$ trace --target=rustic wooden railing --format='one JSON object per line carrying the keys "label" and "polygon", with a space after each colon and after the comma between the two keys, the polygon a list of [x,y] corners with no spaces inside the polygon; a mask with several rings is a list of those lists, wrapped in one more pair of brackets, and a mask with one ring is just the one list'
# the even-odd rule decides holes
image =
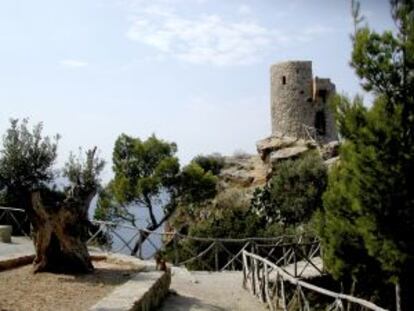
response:
{"label": "rustic wooden railing", "polygon": [[10,207],[6,207],[0,206],[0,224],[2,223],[6,223],[12,225],[14,230],[16,230],[18,234],[26,236],[29,236],[29,230],[25,229],[25,227],[29,227],[28,223],[28,219],[27,215],[23,209],[16,208]]}
{"label": "rustic wooden railing", "polygon": [[[320,243],[316,239],[304,236],[281,236],[273,238],[254,237],[244,238],[221,238],[199,237],[184,235],[177,232],[157,232],[139,228],[130,225],[104,221],[91,221],[95,228],[87,241],[88,245],[112,252],[131,252],[135,243],[139,239],[141,234],[148,236],[146,242],[154,250],[147,258],[143,258],[142,247],[137,254],[144,259],[150,259],[166,245],[172,243],[174,254],[173,263],[178,266],[186,265],[197,261],[206,270],[213,271],[236,270],[240,267],[243,273],[243,286],[267,305],[271,311],[306,311],[317,310],[340,311],[388,311],[370,302],[362,299],[328,290],[309,283],[303,280],[312,269],[312,277],[323,274],[323,268],[320,261],[321,253]],[[25,232],[20,219],[26,224],[28,220],[24,210],[8,207],[0,207],[0,221],[6,220],[20,231],[24,236],[30,236],[29,232]],[[204,243],[203,249],[197,253],[185,244],[189,241]],[[178,251],[179,247],[186,249],[191,256],[181,260]],[[158,245],[152,241],[152,236],[162,237],[163,245]],[[119,229],[128,230],[132,232],[127,239],[119,233]],[[118,247],[114,248],[111,242],[115,237],[120,242]],[[204,257],[214,256],[213,264]],[[227,257],[225,261],[219,259],[224,253]],[[322,299],[313,299],[313,295],[320,295]]]}
{"label": "rustic wooden railing", "polygon": [[[137,256],[143,259],[149,259],[159,252],[169,248],[173,254],[170,259],[175,266],[185,266],[189,268],[212,271],[241,270],[243,265],[242,258],[242,252],[247,250],[284,266],[291,265],[295,276],[300,277],[308,270],[312,269],[322,273],[321,265],[315,264],[315,260],[320,254],[320,245],[318,240],[304,236],[282,236],[269,238],[261,237],[237,238],[218,238],[189,236],[174,231],[168,232],[157,232],[135,227],[129,224],[105,221],[92,221],[87,244],[105,251],[121,252],[129,255],[142,234],[147,237],[145,243],[140,246]],[[27,219],[24,210],[7,207],[0,207],[0,220],[6,218],[8,222],[16,228],[18,233],[29,236],[29,232],[25,232],[19,220],[23,220],[27,227]]]}
{"label": "rustic wooden railing", "polygon": [[259,298],[262,302],[266,304],[271,311],[300,311],[322,310],[337,311],[351,311],[355,310],[362,311],[368,310],[375,311],[388,311],[371,302],[348,295],[331,291],[314,285],[299,279],[288,273],[285,269],[270,261],[255,254],[243,251],[242,255],[243,261],[243,287],[251,292],[251,294]]}
{"label": "rustic wooden railing", "polygon": [[[242,258],[242,252],[246,250],[256,253],[264,257],[281,262],[285,265],[292,265],[295,276],[301,277],[309,267],[313,267],[313,269],[323,273],[321,267],[314,263],[314,259],[320,256],[320,242],[312,238],[308,238],[304,236],[281,236],[273,238],[256,237],[242,238],[218,238],[189,236],[174,231],[168,232],[159,232],[142,229],[129,225],[103,221],[93,221],[94,224],[99,225],[99,229],[90,237],[88,243],[93,243],[99,235],[106,234],[118,239],[118,247],[112,247],[110,251],[117,252],[127,252],[132,250],[135,243],[139,239],[141,234],[147,235],[146,245],[153,250],[148,256],[143,256],[142,247],[146,244],[142,244],[136,256],[145,259],[151,258],[158,252],[164,250],[167,244],[172,248],[173,256],[172,261],[175,266],[190,266],[195,263],[203,270],[213,271],[236,270],[241,270],[243,265]],[[132,232],[126,240],[124,236],[119,234],[119,229],[128,230]],[[153,242],[152,237],[157,237],[157,239],[163,241],[162,245]],[[198,253],[194,247],[189,247],[188,242],[196,243]],[[107,245],[101,245],[105,249],[109,249]],[[186,253],[185,259],[180,255]]]}

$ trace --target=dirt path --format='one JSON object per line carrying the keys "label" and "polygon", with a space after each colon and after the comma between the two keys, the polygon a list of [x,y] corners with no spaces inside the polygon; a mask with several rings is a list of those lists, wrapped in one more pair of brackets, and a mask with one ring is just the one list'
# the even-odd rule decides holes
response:
{"label": "dirt path", "polygon": [[33,274],[31,264],[21,267],[0,272],[0,310],[15,311],[53,311],[57,310],[62,311],[76,311],[87,310],[119,285],[125,282],[139,271],[138,267],[134,267],[128,264],[112,263],[104,261],[98,261],[93,263],[96,269],[94,273],[85,275],[76,275],[45,273]]}
{"label": "dirt path", "polygon": [[253,310],[257,311],[266,310],[263,304],[260,303],[246,291],[242,287],[242,276],[241,272],[222,272],[218,273],[200,272],[190,272],[181,268],[173,268],[171,290],[176,293],[169,296],[163,304],[160,310],[165,311],[228,311],[232,310],[237,311],[249,311]]}

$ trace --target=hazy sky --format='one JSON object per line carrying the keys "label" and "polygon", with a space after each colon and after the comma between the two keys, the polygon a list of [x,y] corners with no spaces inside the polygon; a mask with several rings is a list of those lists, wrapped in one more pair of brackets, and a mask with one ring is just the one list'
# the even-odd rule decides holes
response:
{"label": "hazy sky", "polygon": [[[184,163],[197,154],[216,152],[231,154],[237,149],[255,153],[255,141],[270,135],[269,67],[273,63],[286,60],[313,60],[314,75],[330,77],[340,91],[352,94],[360,91],[356,77],[348,65],[351,49],[349,35],[352,30],[349,0],[73,0],[16,0],[10,1],[0,0],[0,132],[2,136],[8,125],[8,119],[29,117],[32,122],[44,121],[46,134],[61,133],[59,165],[63,163],[70,151],[97,145],[108,162],[105,180],[110,176],[112,147],[116,138],[121,132],[145,138],[152,133],[178,144],[180,160]],[[380,30],[394,26],[390,18],[388,0],[362,0],[362,9],[372,27]]]}

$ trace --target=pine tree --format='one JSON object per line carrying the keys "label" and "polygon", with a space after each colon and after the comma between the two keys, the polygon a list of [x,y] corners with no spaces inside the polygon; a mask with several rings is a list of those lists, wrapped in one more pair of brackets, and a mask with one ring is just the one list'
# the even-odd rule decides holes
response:
{"label": "pine tree", "polygon": [[396,285],[397,310],[413,310],[414,302],[410,294],[414,285],[411,279],[414,273],[414,193],[411,189],[414,179],[414,5],[412,1],[391,0],[392,14],[397,26],[396,32],[387,31],[380,34],[361,24],[362,20],[357,2],[353,2],[353,13],[355,21],[355,30],[351,65],[361,80],[363,88],[374,95],[373,105],[369,108],[364,107],[361,97],[356,97],[352,102],[344,97],[337,97],[335,101],[340,132],[344,140],[340,151],[341,163],[330,173],[327,191],[324,196],[324,212],[322,218],[321,234],[325,252],[325,260],[330,271],[337,277],[352,275],[355,281],[365,277],[363,282],[374,290],[380,288],[386,280]]}

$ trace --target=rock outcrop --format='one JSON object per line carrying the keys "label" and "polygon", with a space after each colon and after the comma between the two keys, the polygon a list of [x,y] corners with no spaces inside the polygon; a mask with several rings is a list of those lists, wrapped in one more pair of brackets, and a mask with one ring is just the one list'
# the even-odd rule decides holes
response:
{"label": "rock outcrop", "polygon": [[310,149],[306,146],[292,146],[294,147],[289,147],[278,150],[275,151],[270,154],[270,158],[269,159],[271,163],[277,162],[281,160],[288,159],[296,158],[298,157],[309,150]]}
{"label": "rock outcrop", "polygon": [[316,149],[320,154],[322,158],[329,167],[337,162],[339,151],[339,141],[332,141],[326,144],[322,145],[317,144],[314,140],[308,140],[286,136],[277,136],[273,135],[257,142],[256,146],[259,154],[265,166],[266,174],[268,179],[273,175],[274,167],[280,162],[289,159],[295,159],[302,156],[308,152]]}
{"label": "rock outcrop", "polygon": [[332,141],[322,146],[320,152],[323,159],[326,160],[336,157],[339,155],[339,149],[340,145],[339,141]]}
{"label": "rock outcrop", "polygon": [[220,180],[221,184],[225,187],[231,186],[235,186],[243,188],[247,188],[260,186],[264,185],[266,181],[267,169],[265,163],[261,160],[259,156],[255,155],[244,155],[242,156],[229,156],[225,157],[225,166],[222,170],[220,174]]}
{"label": "rock outcrop", "polygon": [[[279,159],[278,158],[284,159],[291,156],[295,156],[299,153],[316,148],[316,144],[312,141],[286,136],[271,136],[262,140],[261,140],[256,143],[257,150],[262,160],[266,162],[271,158]],[[283,150],[288,150],[284,153]]]}
{"label": "rock outcrop", "polygon": [[329,170],[340,162],[340,157],[338,156],[331,158],[324,161],[324,162],[328,169]]}

